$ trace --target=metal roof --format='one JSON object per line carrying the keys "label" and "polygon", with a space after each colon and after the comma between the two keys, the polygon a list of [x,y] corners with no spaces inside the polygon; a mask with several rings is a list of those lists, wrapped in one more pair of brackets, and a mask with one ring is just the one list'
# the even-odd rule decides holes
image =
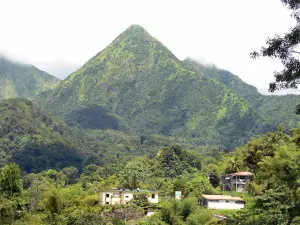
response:
{"label": "metal roof", "polygon": [[253,174],[253,173],[246,171],[242,171],[244,172],[238,172],[232,174],[235,176],[252,176]]}

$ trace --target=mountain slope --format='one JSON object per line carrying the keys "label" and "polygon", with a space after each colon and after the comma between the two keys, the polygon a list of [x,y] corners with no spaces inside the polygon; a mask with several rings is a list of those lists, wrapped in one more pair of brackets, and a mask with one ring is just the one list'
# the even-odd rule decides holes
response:
{"label": "mountain slope", "polygon": [[[245,142],[249,137],[265,128],[263,120],[254,112],[249,103],[217,81],[212,80],[196,72],[186,69],[178,59],[163,45],[149,34],[141,26],[133,25],[119,36],[105,49],[92,58],[82,67],[66,79],[54,90],[46,94],[46,100],[43,105],[46,110],[65,117],[66,121],[71,124],[78,124],[83,127],[97,129],[116,129],[140,135],[155,133],[177,137],[185,137],[198,145],[220,145],[227,148],[231,148]],[[41,98],[45,101],[45,95]]]}
{"label": "mountain slope", "polygon": [[206,77],[217,80],[226,86],[230,89],[234,91],[241,96],[249,101],[252,101],[254,97],[255,98],[256,98],[261,95],[258,91],[256,87],[250,85],[243,81],[237,76],[226,70],[220,69],[218,68],[214,65],[206,65],[202,64],[191,58],[186,58],[183,62],[184,66],[185,66],[190,69],[190,70],[199,72],[205,75]]}
{"label": "mountain slope", "polygon": [[59,79],[52,76],[38,69],[31,65],[22,64],[11,61],[5,57],[0,55],[0,100],[5,99],[18,97],[23,98],[31,98],[44,91],[52,89],[56,87],[60,81]]}
{"label": "mountain slope", "polygon": [[214,79],[222,83],[232,90],[234,91],[247,100],[257,112],[266,122],[275,126],[279,126],[280,124],[284,124],[287,129],[294,127],[298,127],[300,120],[300,116],[295,114],[295,108],[299,103],[299,96],[295,95],[284,95],[280,96],[272,95],[261,95],[254,86],[248,84],[244,82],[237,76],[225,70],[217,68],[216,66],[206,65],[200,63],[190,58],[188,58],[183,61],[185,67],[198,72],[202,73],[206,76],[210,78]]}
{"label": "mountain slope", "polygon": [[299,96],[295,95],[287,95],[277,96],[263,95],[259,98],[258,98],[253,106],[260,115],[269,123],[278,126],[282,123],[288,131],[290,128],[299,127],[300,125],[300,115],[296,115],[295,110],[300,101]]}
{"label": "mountain slope", "polygon": [[17,162],[20,166],[20,167],[28,172],[40,171],[49,168],[62,168],[66,166],[75,166],[80,168],[82,166],[83,156],[76,148],[70,131],[66,125],[61,121],[44,113],[33,105],[29,100],[21,99],[9,99],[0,102],[0,154],[2,157],[2,162],[11,161]]}
{"label": "mountain slope", "polygon": [[42,111],[30,101],[25,99],[9,99],[0,101],[0,167],[10,161],[16,162],[24,172],[38,172],[43,170],[52,169],[58,170],[70,166],[74,166],[81,170],[84,165],[91,164],[103,165],[107,163],[114,163],[119,162],[124,158],[136,155],[144,155],[148,154],[153,156],[161,146],[178,143],[187,148],[191,146],[182,139],[175,139],[154,135],[148,135],[143,137],[126,135],[122,132],[110,130],[82,130],[68,127],[63,121]]}

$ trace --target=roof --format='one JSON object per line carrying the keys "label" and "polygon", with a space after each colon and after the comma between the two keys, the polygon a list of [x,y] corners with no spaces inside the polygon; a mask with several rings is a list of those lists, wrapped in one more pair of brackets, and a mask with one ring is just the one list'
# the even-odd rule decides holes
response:
{"label": "roof", "polygon": [[228,200],[241,201],[245,201],[242,198],[238,197],[234,197],[227,195],[202,195],[204,199],[205,198],[211,200]]}
{"label": "roof", "polygon": [[242,171],[244,172],[238,172],[232,174],[235,176],[252,176],[253,174],[253,173],[246,171]]}
{"label": "roof", "polygon": [[138,192],[143,193],[158,193],[158,191],[154,190],[150,190],[138,189],[140,190],[134,189],[123,189],[113,188],[110,190],[106,190],[106,192],[119,192],[134,193],[140,193]]}

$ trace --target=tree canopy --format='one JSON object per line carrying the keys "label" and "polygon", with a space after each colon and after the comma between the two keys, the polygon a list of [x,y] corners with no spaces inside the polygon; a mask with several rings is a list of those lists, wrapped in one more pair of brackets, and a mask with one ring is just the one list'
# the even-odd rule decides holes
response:
{"label": "tree canopy", "polygon": [[[261,56],[265,57],[269,57],[279,59],[282,63],[285,68],[281,71],[275,73],[275,82],[270,83],[269,90],[271,92],[282,89],[293,88],[297,88],[300,82],[300,63],[299,59],[300,55],[299,45],[300,41],[300,0],[281,0],[286,7],[292,11],[291,15],[296,21],[296,25],[283,35],[276,35],[272,38],[268,38],[266,45],[261,48],[260,52],[255,51],[250,55],[254,58]],[[298,107],[296,112],[300,113],[300,108]]]}

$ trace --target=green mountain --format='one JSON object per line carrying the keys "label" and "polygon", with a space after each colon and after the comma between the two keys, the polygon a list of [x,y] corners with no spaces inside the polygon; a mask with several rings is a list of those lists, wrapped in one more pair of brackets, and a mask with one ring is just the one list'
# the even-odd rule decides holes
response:
{"label": "green mountain", "polygon": [[99,129],[115,129],[138,135],[145,135],[155,133],[168,136],[183,137],[198,145],[220,145],[226,148],[232,148],[245,142],[253,134],[267,129],[264,122],[252,108],[249,103],[221,83],[186,68],[182,64],[164,45],[147,33],[146,29],[134,24],[114,40],[109,46],[89,60],[86,64],[66,79],[54,90],[40,96],[43,108],[48,111],[63,116],[68,123],[86,128]]}
{"label": "green mountain", "polygon": [[226,70],[220,69],[214,65],[206,65],[199,62],[191,58],[186,58],[183,62],[184,66],[193,71],[196,71],[204,75],[209,78],[214,79],[220,82],[226,86],[230,89],[234,91],[240,96],[251,102],[254,98],[255,99],[261,95],[258,91],[256,87],[250,85],[243,81],[237,76]]}
{"label": "green mountain", "polygon": [[277,96],[263,95],[258,98],[256,102],[253,102],[253,106],[256,110],[268,123],[273,124],[277,126],[283,124],[288,131],[290,128],[299,127],[300,125],[300,115],[296,115],[295,110],[297,105],[299,104],[300,100],[298,95],[287,95]]}
{"label": "green mountain", "polygon": [[10,60],[5,57],[0,55],[0,100],[5,99],[18,97],[23,98],[32,98],[38,94],[45,91],[52,89],[56,87],[60,81],[59,79],[52,76],[42,71],[31,65],[23,64],[14,62]]}
{"label": "green mountain", "polygon": [[183,146],[187,148],[191,147],[182,139],[178,139],[155,135],[138,136],[130,135],[126,135],[120,131],[110,130],[83,130],[75,128],[71,128],[57,117],[45,113],[30,101],[25,99],[10,99],[0,101],[0,167],[9,161],[16,162],[24,172],[37,172],[48,169],[60,169],[70,166],[74,166],[81,170],[84,165],[93,164],[104,165],[108,163],[115,163],[127,157],[142,155],[155,155],[158,149],[166,145],[171,145],[178,142]]}
{"label": "green mountain", "polygon": [[83,157],[81,153],[77,151],[75,143],[70,131],[64,122],[59,120],[44,113],[32,104],[29,100],[21,99],[8,99],[0,102],[0,162],[4,163],[8,161],[13,161],[18,163],[22,169],[26,170],[27,172],[38,171],[49,168],[62,168],[66,166],[74,166],[81,167],[83,161]]}
{"label": "green mountain", "polygon": [[250,85],[243,81],[237,76],[226,70],[220,69],[215,66],[211,65],[205,65],[190,58],[188,58],[183,61],[185,67],[197,72],[201,73],[207,77],[214,79],[220,82],[247,100],[259,115],[269,124],[273,124],[274,126],[278,126],[281,124],[285,125],[286,129],[294,127],[299,127],[300,116],[295,114],[295,108],[299,103],[299,96],[295,95],[283,95],[279,96],[273,95],[261,95],[258,91],[254,86]]}

